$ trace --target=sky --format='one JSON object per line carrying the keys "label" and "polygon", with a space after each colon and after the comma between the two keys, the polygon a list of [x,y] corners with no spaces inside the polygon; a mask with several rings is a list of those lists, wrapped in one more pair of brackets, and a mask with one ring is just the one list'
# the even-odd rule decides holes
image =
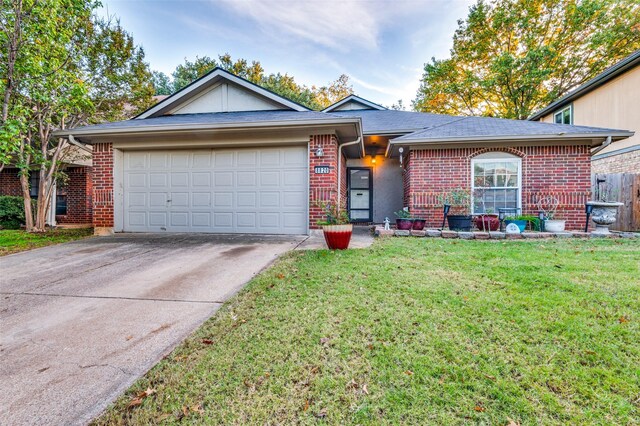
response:
{"label": "sky", "polygon": [[260,61],[266,73],[287,73],[293,76],[298,84],[321,86],[329,83],[344,73],[348,75],[357,95],[388,107],[400,99],[409,108],[419,87],[424,64],[434,57],[439,59],[448,57],[458,19],[464,19],[473,0],[343,0],[337,1],[283,0],[104,0],[99,15],[119,18],[122,25],[144,49],[151,68],[170,75],[177,65],[198,56],[215,57],[228,52],[234,60],[240,58]]}

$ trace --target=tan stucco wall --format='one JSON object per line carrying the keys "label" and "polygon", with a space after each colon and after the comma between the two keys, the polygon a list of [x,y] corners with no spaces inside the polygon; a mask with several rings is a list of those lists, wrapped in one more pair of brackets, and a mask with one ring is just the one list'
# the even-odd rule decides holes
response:
{"label": "tan stucco wall", "polygon": [[[627,147],[640,145],[640,65],[600,87],[584,95],[573,102],[573,124],[635,131],[636,133],[633,137],[613,143],[598,154],[602,154],[615,151]],[[553,113],[542,117],[541,121],[548,122],[553,122]]]}

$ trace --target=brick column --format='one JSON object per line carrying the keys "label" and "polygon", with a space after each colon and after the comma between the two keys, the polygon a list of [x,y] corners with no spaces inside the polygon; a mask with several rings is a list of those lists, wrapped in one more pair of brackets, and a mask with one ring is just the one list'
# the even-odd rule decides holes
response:
{"label": "brick column", "polygon": [[114,196],[113,165],[114,155],[111,143],[98,143],[94,145],[93,153],[93,223],[96,234],[113,233],[114,219]]}
{"label": "brick column", "polygon": [[[310,137],[309,146],[309,223],[310,229],[318,229],[316,222],[324,218],[324,216],[321,208],[317,206],[317,202],[328,202],[335,203],[338,196],[338,141],[334,135],[314,135]],[[329,174],[316,174],[314,170],[315,166],[325,166],[329,167]],[[317,148],[322,148],[323,152],[323,156],[319,158],[316,154]]]}

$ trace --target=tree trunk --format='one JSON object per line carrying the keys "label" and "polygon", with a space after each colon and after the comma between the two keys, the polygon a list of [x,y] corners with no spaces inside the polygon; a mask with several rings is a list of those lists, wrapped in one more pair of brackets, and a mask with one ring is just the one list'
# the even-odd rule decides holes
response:
{"label": "tree trunk", "polygon": [[25,224],[27,232],[32,232],[34,228],[32,208],[31,207],[31,200],[29,183],[29,179],[28,175],[24,174],[20,174],[20,182],[22,190],[24,202],[25,220]]}
{"label": "tree trunk", "polygon": [[38,197],[36,205],[36,212],[35,223],[33,231],[36,232],[44,232],[46,228],[47,210],[48,212],[50,193],[49,188],[51,185],[50,179],[48,179],[48,174],[44,165],[42,165],[39,172],[40,180],[38,191]]}

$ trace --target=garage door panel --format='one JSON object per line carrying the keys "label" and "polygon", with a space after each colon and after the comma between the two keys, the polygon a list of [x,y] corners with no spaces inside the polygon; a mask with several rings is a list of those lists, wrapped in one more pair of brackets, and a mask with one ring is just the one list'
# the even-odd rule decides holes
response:
{"label": "garage door panel", "polygon": [[306,146],[262,149],[155,151],[148,153],[124,152],[124,230],[136,232],[152,231],[185,232],[217,232],[284,233],[301,234],[307,232],[308,179]]}
{"label": "garage door panel", "polygon": [[149,186],[152,188],[166,188],[168,185],[168,175],[165,171],[161,173],[149,173]]}
{"label": "garage door panel", "polygon": [[168,154],[160,152],[150,152],[149,155],[149,169],[166,169],[168,166]]}
{"label": "garage door panel", "polygon": [[224,172],[214,172],[214,180],[213,184],[215,188],[224,187],[233,187],[233,172],[229,171]]}
{"label": "garage door panel", "polygon": [[193,194],[192,192],[192,206],[195,207],[211,207],[211,194],[207,192],[205,193],[198,192],[194,192]]}
{"label": "garage door panel", "polygon": [[166,227],[167,225],[167,212],[164,212],[153,211],[149,212],[149,226],[154,227]]}
{"label": "garage door panel", "polygon": [[171,187],[188,187],[189,178],[189,174],[187,172],[183,172],[177,173],[173,172],[175,173],[171,173]]}
{"label": "garage door panel", "polygon": [[189,153],[179,153],[175,152],[171,154],[170,168],[175,169],[185,169],[190,167],[189,162],[191,154]]}
{"label": "garage door panel", "polygon": [[166,192],[153,192],[149,193],[149,206],[153,208],[163,207],[167,207],[168,195]]}

